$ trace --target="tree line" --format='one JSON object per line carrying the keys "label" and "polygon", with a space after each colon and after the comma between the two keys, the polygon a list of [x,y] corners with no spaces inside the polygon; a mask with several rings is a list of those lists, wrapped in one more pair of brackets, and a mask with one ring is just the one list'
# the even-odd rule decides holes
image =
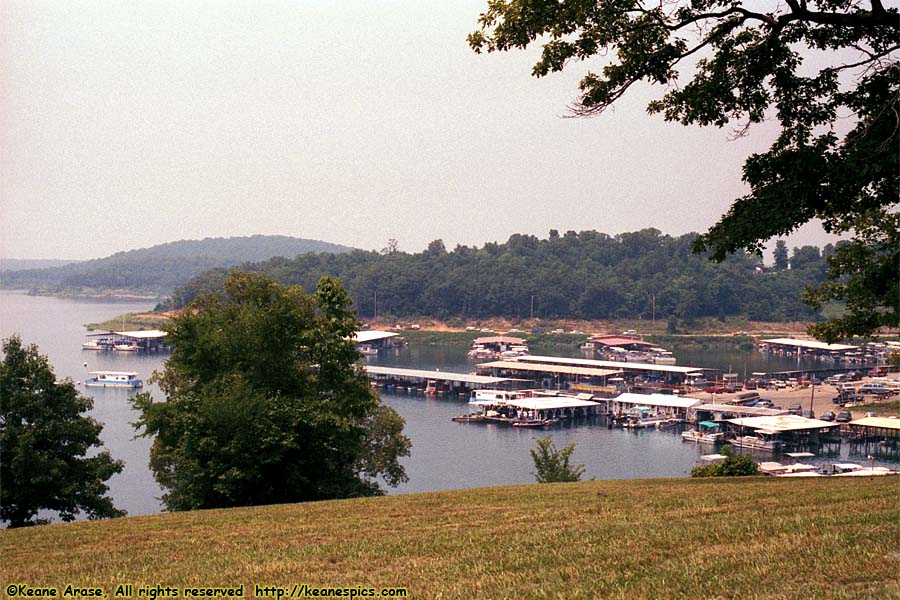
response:
{"label": "tree line", "polygon": [[[441,319],[506,317],[511,318],[637,319],[682,319],[744,317],[757,321],[819,320],[819,314],[800,300],[805,287],[822,284],[827,268],[825,257],[835,250],[830,244],[823,251],[813,245],[793,249],[789,257],[782,241],[776,267],[766,267],[760,255],[743,252],[731,254],[721,263],[710,262],[705,255],[691,252],[697,233],[673,237],[651,228],[612,236],[594,231],[551,231],[545,240],[532,235],[513,234],[506,243],[486,243],[481,248],[459,245],[449,252],[441,240],[432,241],[422,253],[402,253],[394,242],[380,252],[359,250],[344,254],[304,254],[293,259],[277,258],[241,267],[247,270],[260,272],[283,284],[298,284],[312,290],[321,276],[337,277],[347,289],[361,318],[429,316]],[[181,308],[202,292],[220,290],[228,270],[216,268],[179,287],[161,308]]]}

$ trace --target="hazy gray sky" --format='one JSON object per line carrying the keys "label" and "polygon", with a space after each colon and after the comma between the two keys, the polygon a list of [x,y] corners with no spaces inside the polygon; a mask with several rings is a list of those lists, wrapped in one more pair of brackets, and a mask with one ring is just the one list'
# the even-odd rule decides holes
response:
{"label": "hazy gray sky", "polygon": [[[487,0],[213,2],[6,0],[0,4],[0,141],[2,185],[0,258],[87,258],[176,240],[259,234],[284,234],[377,250],[396,237],[402,250],[418,251],[438,237],[449,247],[507,240],[510,234],[592,229],[614,234],[652,226],[674,235],[707,229],[745,189],[739,178],[746,155],[766,148],[774,135],[765,126],[752,130],[749,138],[729,142],[729,130],[686,128],[645,114],[645,101],[659,90],[639,89],[607,115],[587,120],[561,118],[576,93],[580,69],[536,80],[529,75],[536,52],[476,56],[465,42]],[[819,227],[806,227],[788,244],[823,243],[828,240]]]}

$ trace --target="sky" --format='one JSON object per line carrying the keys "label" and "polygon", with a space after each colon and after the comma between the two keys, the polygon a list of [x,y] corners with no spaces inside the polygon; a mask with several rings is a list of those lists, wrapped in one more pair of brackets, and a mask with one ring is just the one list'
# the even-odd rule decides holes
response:
{"label": "sky", "polygon": [[[652,226],[671,236],[708,229],[747,188],[739,178],[747,155],[765,150],[776,135],[769,123],[752,129],[749,136],[734,140],[729,129],[685,127],[646,114],[646,102],[663,91],[649,86],[635,89],[612,110],[592,119],[565,118],[587,64],[537,80],[529,73],[540,49],[477,56],[465,42],[487,0],[370,0],[255,2],[202,1],[3,0],[0,15],[0,258],[88,259],[177,240],[269,234],[315,239],[366,249],[381,249],[393,237],[402,251],[421,252],[431,240],[442,239],[447,247],[505,241],[516,232],[545,238],[550,230],[596,230],[613,235]],[[789,246],[822,245],[834,239],[812,223],[787,239]]]}

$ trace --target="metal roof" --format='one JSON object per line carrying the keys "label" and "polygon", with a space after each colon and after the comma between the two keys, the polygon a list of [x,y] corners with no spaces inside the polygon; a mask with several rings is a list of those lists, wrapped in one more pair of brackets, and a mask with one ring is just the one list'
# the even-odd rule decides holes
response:
{"label": "metal roof", "polygon": [[439,371],[419,370],[387,367],[369,366],[365,366],[367,374],[428,379],[447,381],[453,381],[486,385],[496,384],[518,380],[509,378],[501,378],[468,374]]}
{"label": "metal roof", "polygon": [[600,343],[607,346],[615,346],[638,345],[650,347],[654,347],[656,345],[637,338],[633,338],[624,336],[616,336],[610,335],[608,336],[591,336],[588,341],[595,343]]}
{"label": "metal roof", "polygon": [[802,340],[790,338],[775,338],[777,339],[760,340],[761,343],[776,344],[809,349],[839,351],[859,350],[859,347],[851,345],[829,344],[812,340]]}
{"label": "metal roof", "polygon": [[867,417],[856,420],[850,422],[850,425],[869,427],[873,427],[900,430],[900,419],[895,419],[884,417]]}
{"label": "metal roof", "polygon": [[126,337],[141,339],[155,339],[167,336],[166,332],[159,330],[147,330],[145,331],[133,331],[113,332],[119,335]]}
{"label": "metal roof", "polygon": [[107,331],[99,333],[95,333],[87,334],[86,337],[100,337],[112,335],[116,335],[136,339],[158,339],[167,336],[166,332],[159,330],[141,330],[137,331]]}
{"label": "metal roof", "polygon": [[621,373],[621,369],[617,371],[606,369],[580,367],[560,365],[542,364],[530,364],[517,361],[495,361],[493,362],[478,364],[475,368],[482,369],[494,368],[501,369],[512,369],[522,371],[551,373],[603,377]]}
{"label": "metal roof", "polygon": [[470,405],[485,406],[501,405],[506,406],[511,406],[527,410],[550,410],[572,408],[594,407],[599,405],[599,403],[567,396],[533,397],[507,399],[485,399],[473,400],[469,402]]}
{"label": "metal roof", "polygon": [[136,376],[139,374],[136,372],[112,371],[89,371],[90,374],[98,375],[102,374],[114,376]]}
{"label": "metal roof", "polygon": [[475,339],[474,343],[478,344],[493,343],[524,344],[526,340],[522,338],[506,336],[491,336],[489,337],[480,337]]}
{"label": "metal roof", "polygon": [[624,393],[609,400],[617,402],[640,405],[659,406],[682,408],[690,408],[700,403],[702,401],[695,398],[683,397],[671,395],[659,394],[651,394],[647,395],[643,394],[628,393]]}
{"label": "metal roof", "polygon": [[700,373],[705,370],[712,370],[699,367],[660,365],[641,363],[632,363],[613,361],[606,361],[531,355],[518,357],[514,360],[518,362],[545,363],[597,368],[612,368],[618,370],[638,370],[686,374],[695,373]]}
{"label": "metal roof", "polygon": [[544,398],[538,397],[532,397],[507,401],[507,405],[513,406],[528,410],[548,410],[572,408],[594,407],[600,404],[592,401],[578,399],[573,397],[548,397]]}
{"label": "metal roof", "polygon": [[815,419],[810,419],[795,415],[783,415],[779,416],[740,418],[727,420],[729,423],[753,429],[764,430],[770,431],[776,433],[783,432],[809,430],[839,427],[841,424]]}
{"label": "metal roof", "polygon": [[400,334],[392,332],[375,330],[368,330],[364,331],[357,331],[353,339],[355,343],[366,343],[378,340],[391,338]]}
{"label": "metal roof", "polygon": [[775,409],[769,408],[744,406],[740,405],[720,404],[703,404],[693,408],[698,411],[717,412],[739,414],[758,416],[778,416],[790,413],[788,410]]}

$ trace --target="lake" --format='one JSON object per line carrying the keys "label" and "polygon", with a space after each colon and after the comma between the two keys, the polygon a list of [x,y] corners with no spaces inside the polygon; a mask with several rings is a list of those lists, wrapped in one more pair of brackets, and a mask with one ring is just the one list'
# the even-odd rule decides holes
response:
{"label": "lake", "polygon": [[[385,393],[381,397],[406,419],[405,432],[413,442],[412,455],[403,461],[410,480],[389,493],[405,493],[533,482],[533,464],[529,451],[536,435],[551,433],[558,448],[575,442],[574,463],[586,466],[584,478],[611,479],[687,476],[701,454],[711,452],[713,448],[683,443],[676,432],[612,430],[597,424],[567,424],[539,433],[491,424],[451,422],[451,417],[467,411],[466,399]],[[143,301],[99,301],[35,296],[0,290],[0,338],[19,333],[25,343],[35,343],[49,359],[58,378],[84,379],[93,370],[137,371],[144,380],[163,365],[166,355],[85,351],[80,348],[87,332],[83,324],[107,320],[123,313],[150,310],[155,303]],[[125,461],[125,471],[108,481],[116,505],[134,516],[159,512],[161,491],[147,468],[150,440],[136,437],[131,424],[137,417],[126,398],[133,392],[117,389],[80,387],[81,392],[94,398],[93,416],[105,424],[101,438],[114,457]],[[369,360],[370,364],[462,372],[472,371],[475,365],[466,355],[467,346],[413,346]],[[736,372],[742,372],[746,362],[750,371],[792,369],[790,361],[769,359],[751,351],[726,355],[694,353],[684,359],[676,352],[680,364],[726,369],[730,364]],[[144,389],[162,400],[159,389],[148,385]]]}

